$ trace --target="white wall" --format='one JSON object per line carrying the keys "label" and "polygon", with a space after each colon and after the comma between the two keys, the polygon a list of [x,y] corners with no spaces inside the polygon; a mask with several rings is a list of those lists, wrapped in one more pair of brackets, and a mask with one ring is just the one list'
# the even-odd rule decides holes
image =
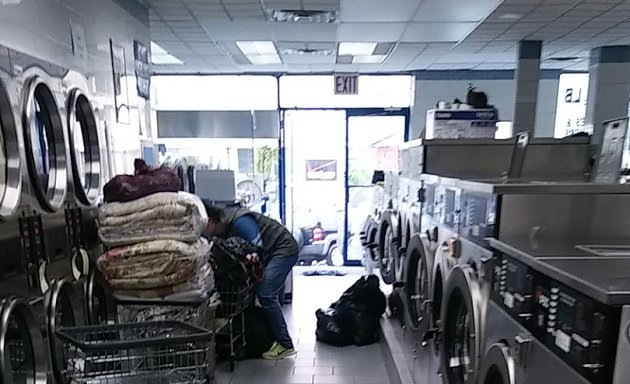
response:
{"label": "white wall", "polygon": [[[514,79],[488,80],[429,80],[417,79],[415,90],[415,100],[411,120],[411,138],[417,138],[424,130],[426,111],[434,107],[439,100],[452,102],[455,98],[459,98],[464,103],[469,82],[488,95],[488,103],[493,105],[498,109],[500,120],[511,121],[513,116],[515,95]],[[547,137],[553,137],[558,86],[558,79],[541,79],[539,85],[536,122],[536,136]]]}
{"label": "white wall", "polygon": [[[112,0],[24,0],[20,2],[0,2],[0,34],[0,44],[7,47],[63,67],[75,70],[84,74],[88,79],[91,100],[103,127],[107,125],[110,130],[110,137],[120,156],[112,158],[116,173],[127,172],[132,168],[133,157],[140,155],[140,131],[149,132],[149,104],[137,96],[135,85],[133,51],[133,40],[139,40],[149,47],[149,34],[148,25],[138,20]],[[129,101],[132,117],[129,124],[117,124],[115,118],[114,95],[109,43],[110,38],[118,45],[124,48],[126,60],[126,71],[129,76]],[[84,28],[88,57],[86,61],[77,60],[72,51],[71,23]]]}

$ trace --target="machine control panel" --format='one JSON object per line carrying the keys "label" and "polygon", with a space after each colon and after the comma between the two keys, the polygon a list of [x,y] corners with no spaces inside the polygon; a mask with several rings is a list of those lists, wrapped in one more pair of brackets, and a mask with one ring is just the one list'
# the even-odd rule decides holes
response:
{"label": "machine control panel", "polygon": [[606,305],[573,289],[513,258],[507,255],[497,253],[494,261],[491,299],[525,327],[540,341],[592,383],[611,383],[619,326],[620,313],[619,308]]}
{"label": "machine control panel", "polygon": [[485,238],[494,236],[496,217],[496,196],[489,194],[488,195],[463,191],[461,197],[461,205],[460,233],[464,236],[479,243],[483,243]]}

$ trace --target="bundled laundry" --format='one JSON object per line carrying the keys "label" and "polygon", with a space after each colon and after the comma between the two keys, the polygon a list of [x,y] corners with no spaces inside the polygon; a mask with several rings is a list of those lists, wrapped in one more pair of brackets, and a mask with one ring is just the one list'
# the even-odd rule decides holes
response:
{"label": "bundled laundry", "polygon": [[128,202],[116,202],[104,204],[100,209],[98,221],[99,225],[98,232],[100,238],[105,246],[121,246],[156,240],[174,240],[193,243],[199,239],[207,223],[207,215],[202,202],[197,196],[184,192],[160,192]]}
{"label": "bundled laundry", "polygon": [[103,190],[105,202],[125,202],[135,200],[159,192],[176,192],[182,190],[182,183],[176,171],[172,168],[167,166],[163,166],[158,168],[151,168],[141,159],[134,160],[134,175],[117,175],[104,186]]}
{"label": "bundled laundry", "polygon": [[255,245],[243,239],[236,237],[232,237],[227,239],[214,238],[211,255],[212,261],[215,266],[216,273],[215,277],[218,285],[241,286],[246,286],[251,289],[253,288],[262,280],[264,267],[260,258],[253,256],[258,254],[259,250]]}
{"label": "bundled laundry", "polygon": [[203,239],[194,244],[189,244],[174,240],[156,240],[112,249],[101,256],[97,261],[97,266],[116,295],[146,298],[164,297],[184,292],[194,292],[200,295],[206,295],[214,290],[214,273],[209,263],[210,245]]}

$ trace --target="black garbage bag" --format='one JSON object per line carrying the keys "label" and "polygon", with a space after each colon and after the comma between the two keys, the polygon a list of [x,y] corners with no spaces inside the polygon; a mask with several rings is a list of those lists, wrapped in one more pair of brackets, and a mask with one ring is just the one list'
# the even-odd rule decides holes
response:
{"label": "black garbage bag", "polygon": [[271,324],[262,308],[252,305],[245,310],[245,329],[246,351],[246,358],[260,358],[262,354],[270,349],[274,341],[273,330]]}
{"label": "black garbage bag", "polygon": [[335,309],[330,308],[325,311],[319,308],[316,312],[317,321],[316,336],[317,340],[335,346],[345,346],[352,345],[354,342],[353,338],[341,327],[337,320],[336,311]]}
{"label": "black garbage bag", "polygon": [[379,333],[380,319],[386,309],[386,299],[379,287],[379,281],[376,276],[370,275],[359,279],[349,288],[345,292],[337,302],[332,303],[328,311],[317,310],[318,325],[316,333],[318,340],[333,345],[344,345],[355,344],[361,346],[371,344],[378,341]]}

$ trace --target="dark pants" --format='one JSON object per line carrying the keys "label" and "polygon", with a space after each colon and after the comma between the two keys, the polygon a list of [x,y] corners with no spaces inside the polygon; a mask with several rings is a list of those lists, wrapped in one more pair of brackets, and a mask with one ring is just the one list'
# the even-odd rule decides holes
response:
{"label": "dark pants", "polygon": [[257,294],[260,303],[265,311],[273,329],[275,340],[281,345],[286,348],[293,348],[292,340],[289,334],[285,320],[283,316],[281,305],[279,299],[280,292],[282,291],[286,280],[292,268],[297,261],[298,256],[273,256],[265,267],[263,278],[258,287]]}

